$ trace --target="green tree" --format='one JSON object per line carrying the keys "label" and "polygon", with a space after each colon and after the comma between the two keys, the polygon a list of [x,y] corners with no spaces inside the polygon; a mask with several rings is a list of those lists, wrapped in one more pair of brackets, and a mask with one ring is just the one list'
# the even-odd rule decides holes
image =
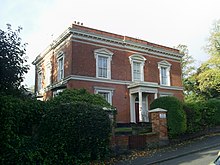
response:
{"label": "green tree", "polygon": [[196,75],[195,76],[197,88],[200,94],[205,96],[207,100],[208,99],[211,98],[216,98],[220,97],[220,20],[219,20],[214,23],[210,33],[210,38],[209,36],[208,42],[205,48],[205,49],[210,56],[210,57],[207,61],[203,63],[197,71]]}
{"label": "green tree", "polygon": [[219,58],[220,54],[220,20],[218,20],[214,22],[211,29],[210,34],[210,38],[209,36],[207,44],[205,48],[205,49],[208,54],[212,56],[218,56]]}
{"label": "green tree", "polygon": [[19,34],[22,29],[21,27],[18,27],[18,29],[14,31],[12,30],[11,25],[7,24],[7,31],[0,30],[0,80],[1,78],[0,85],[0,92],[3,92],[7,94],[12,92],[13,91],[19,89],[24,78],[24,74],[28,71],[29,67],[26,63],[27,61],[27,57],[25,56],[26,52],[26,42],[24,45],[21,41],[21,37],[20,39]]}
{"label": "green tree", "polygon": [[220,97],[220,57],[214,56],[213,55],[210,59],[201,65],[199,72],[197,72],[196,78],[197,80],[198,88],[201,94],[205,96],[207,99],[211,98],[215,98]]}
{"label": "green tree", "polygon": [[196,67],[194,66],[195,60],[189,53],[188,47],[185,45],[180,44],[176,47],[174,47],[180,51],[180,53],[184,54],[184,55],[181,61],[182,69],[182,79],[184,90],[185,95],[187,95],[191,94],[194,87],[194,78],[193,76],[196,71]]}

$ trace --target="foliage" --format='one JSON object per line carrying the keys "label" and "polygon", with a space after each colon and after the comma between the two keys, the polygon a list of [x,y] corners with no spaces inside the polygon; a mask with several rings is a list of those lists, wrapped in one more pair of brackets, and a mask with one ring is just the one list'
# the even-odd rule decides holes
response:
{"label": "foliage", "polygon": [[213,57],[210,59],[201,66],[200,69],[199,74],[198,72],[196,79],[197,77],[198,87],[201,93],[202,94],[207,98],[215,98],[220,97],[220,57]]}
{"label": "foliage", "polygon": [[180,51],[180,53],[184,54],[184,56],[183,56],[181,61],[182,69],[182,80],[184,89],[184,93],[186,97],[187,96],[191,94],[190,92],[192,91],[192,84],[193,86],[192,76],[196,71],[196,67],[194,65],[195,61],[191,55],[190,56],[188,48],[186,45],[182,45],[180,44],[176,47],[174,47]]}
{"label": "foliage", "polygon": [[113,108],[112,107],[101,95],[95,94],[91,94],[84,89],[66,89],[57,96],[53,98],[47,102],[49,107],[54,106],[56,106],[64,103],[79,102],[85,102],[89,104],[96,105],[109,108]]}
{"label": "foliage", "polygon": [[213,115],[211,119],[212,120],[212,124],[215,125],[220,125],[220,100],[218,99],[211,99],[207,101],[208,106],[215,110]]}
{"label": "foliage", "polygon": [[208,60],[201,65],[194,76],[194,82],[195,82],[193,87],[195,88],[194,92],[205,97],[207,99],[220,97],[220,48],[220,20],[219,20],[214,23],[212,30],[211,28],[211,30],[209,39],[205,49],[210,56],[209,60]]}
{"label": "foliage", "polygon": [[219,121],[220,113],[220,105],[220,101],[216,99],[212,99],[212,100],[205,101],[207,100],[202,100],[191,102],[185,102],[184,107],[185,113],[186,111],[187,121],[187,133],[194,133],[216,125],[220,123]]}
{"label": "foliage", "polygon": [[201,113],[200,113],[198,104],[192,103],[184,103],[183,106],[183,108],[186,114],[187,126],[186,134],[187,133],[194,133],[200,131],[202,129],[200,124],[201,118]]}
{"label": "foliage", "polygon": [[1,129],[0,138],[1,143],[0,144],[0,153],[1,151],[0,160],[0,164],[23,164],[23,159],[27,159],[31,160],[32,158],[29,145],[27,144],[32,144],[32,138],[36,131],[41,119],[41,117],[43,114],[43,103],[36,100],[26,99],[22,99],[11,96],[6,96],[0,95],[0,125]]}
{"label": "foliage", "polygon": [[184,111],[183,110],[183,106],[182,102],[177,99],[177,98],[169,96],[165,97],[161,97],[153,101],[150,106],[151,109],[160,108],[166,109],[168,111],[167,114],[168,133],[171,138],[175,137],[185,132],[186,130],[186,116]]}
{"label": "foliage", "polygon": [[[220,44],[220,20],[219,20],[214,23],[210,33],[210,36],[208,40],[207,44],[205,48],[206,52],[210,55],[210,58],[206,61],[202,63],[200,67],[197,68],[196,72],[192,72],[188,75],[186,79],[184,77],[183,80],[184,88],[186,96],[187,99],[196,96],[200,98],[205,98],[205,100],[207,100],[213,98],[219,98],[220,96]],[[185,64],[183,62],[183,78],[184,76],[184,68]],[[190,63],[186,63],[189,68],[191,67]]]}
{"label": "foliage", "polygon": [[23,75],[28,72],[29,66],[25,64],[27,62],[27,58],[25,56],[26,48],[26,44],[22,44],[21,41],[21,37],[20,39],[19,34],[22,28],[18,26],[18,29],[14,31],[11,29],[11,25],[7,24],[7,31],[4,31],[0,29],[0,75],[1,82],[0,80],[0,92],[3,92],[7,94],[13,93],[11,92],[21,87],[21,83],[24,79]]}
{"label": "foliage", "polygon": [[57,164],[77,164],[89,162],[89,161],[104,158],[108,153],[109,140],[109,136],[111,131],[110,125],[110,120],[108,116],[102,108],[97,106],[91,105],[87,103],[72,102],[72,103],[61,104],[55,107],[48,111],[44,117],[39,129],[38,140],[40,143],[43,150],[44,159],[44,163]]}
{"label": "foliage", "polygon": [[182,66],[182,75],[183,79],[187,78],[188,77],[194,73],[196,69],[194,65],[195,60],[193,59],[192,55],[189,54],[189,51],[187,46],[186,45],[182,45],[180,44],[175,48],[177,49],[181,52],[180,53],[184,54],[184,55],[181,62]]}
{"label": "foliage", "polygon": [[209,36],[207,44],[205,48],[205,49],[208,54],[212,56],[216,56],[219,57],[220,55],[220,20],[216,20],[213,24],[210,32],[210,38]]}

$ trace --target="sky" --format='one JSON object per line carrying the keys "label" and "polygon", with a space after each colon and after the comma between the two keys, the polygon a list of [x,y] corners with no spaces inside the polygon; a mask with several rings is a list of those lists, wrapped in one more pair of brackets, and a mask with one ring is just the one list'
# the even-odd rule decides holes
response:
{"label": "sky", "polygon": [[210,35],[210,31],[214,22],[220,18],[220,0],[0,0],[0,29],[6,30],[6,25],[7,23],[11,24],[14,31],[20,25],[23,29],[20,34],[23,43],[28,43],[26,54],[28,57],[28,63],[31,67],[29,71],[25,76],[24,84],[28,87],[33,86],[35,77],[34,67],[31,63],[47,46],[75,21],[83,23],[84,26],[118,34],[128,36],[171,47],[181,44],[188,45],[189,53],[196,61],[196,66],[207,60],[209,56],[204,50],[207,40]]}

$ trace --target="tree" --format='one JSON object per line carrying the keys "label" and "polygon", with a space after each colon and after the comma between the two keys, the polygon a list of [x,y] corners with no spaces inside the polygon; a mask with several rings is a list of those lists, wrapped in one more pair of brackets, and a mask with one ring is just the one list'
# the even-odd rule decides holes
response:
{"label": "tree", "polygon": [[176,47],[174,47],[180,51],[180,53],[183,53],[184,55],[181,61],[182,69],[182,80],[184,89],[184,93],[187,95],[191,94],[190,93],[193,89],[193,76],[196,71],[196,67],[194,65],[195,60],[193,58],[189,53],[188,47],[185,45],[180,44]]}
{"label": "tree", "polygon": [[22,29],[21,27],[18,27],[18,29],[14,31],[11,29],[11,25],[7,23],[7,31],[4,31],[0,29],[0,77],[0,92],[3,92],[7,94],[12,92],[13,91],[18,89],[21,88],[21,82],[23,82],[24,78],[24,74],[27,73],[28,69],[29,69],[29,65],[26,64],[27,60],[27,57],[25,56],[26,52],[26,45],[28,44],[22,44],[21,39],[19,36],[19,34]]}
{"label": "tree", "polygon": [[207,99],[211,98],[215,98],[220,97],[220,57],[214,56],[213,55],[210,59],[201,65],[199,72],[197,72],[197,74],[196,78],[198,83],[198,87],[202,95],[203,94]]}
{"label": "tree", "polygon": [[220,54],[220,20],[216,20],[218,21],[215,21],[210,32],[210,37],[208,38],[208,42],[205,48],[206,51],[209,55],[214,56],[218,56],[219,58]]}
{"label": "tree", "polygon": [[207,52],[210,56],[209,60],[208,60],[201,65],[196,74],[196,79],[198,88],[201,94],[205,96],[207,99],[211,98],[215,98],[220,97],[220,20],[219,20],[215,22],[212,29],[211,30],[210,36],[208,40],[208,42],[205,48]]}
{"label": "tree", "polygon": [[220,20],[219,20],[214,23],[212,30],[211,28],[210,36],[208,40],[208,42],[205,48],[206,52],[210,55],[210,58],[206,61],[202,63],[200,67],[196,70],[196,73],[194,73],[188,77],[186,82],[188,82],[183,86],[187,89],[186,90],[191,92],[189,96],[188,94],[190,100],[199,100],[203,98],[207,100],[211,98],[216,98],[220,97]]}

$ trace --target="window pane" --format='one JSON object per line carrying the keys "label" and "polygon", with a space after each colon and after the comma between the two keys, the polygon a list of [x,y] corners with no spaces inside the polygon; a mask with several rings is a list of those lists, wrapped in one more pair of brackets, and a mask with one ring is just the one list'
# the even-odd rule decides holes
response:
{"label": "window pane", "polygon": [[105,97],[105,100],[109,102],[109,94],[111,93],[107,92],[98,92],[98,94],[100,94],[104,99]]}
{"label": "window pane", "polygon": [[42,74],[40,73],[38,73],[38,90],[39,92],[42,88]]}
{"label": "window pane", "polygon": [[51,71],[50,66],[47,66],[46,69],[46,84],[47,86],[50,85],[51,81]]}
{"label": "window pane", "polygon": [[63,78],[64,78],[64,68],[63,61],[63,57],[59,59],[58,64],[58,80],[59,80]]}
{"label": "window pane", "polygon": [[163,67],[161,67],[161,81],[163,82],[161,82],[163,85],[167,85],[168,83],[167,79],[168,81],[167,76],[167,68]]}
{"label": "window pane", "polygon": [[107,78],[107,62],[108,58],[106,57],[99,56],[98,59],[98,77],[102,77]]}
{"label": "window pane", "polygon": [[140,81],[141,79],[141,72],[140,63],[136,62],[133,62],[133,77],[135,81]]}

